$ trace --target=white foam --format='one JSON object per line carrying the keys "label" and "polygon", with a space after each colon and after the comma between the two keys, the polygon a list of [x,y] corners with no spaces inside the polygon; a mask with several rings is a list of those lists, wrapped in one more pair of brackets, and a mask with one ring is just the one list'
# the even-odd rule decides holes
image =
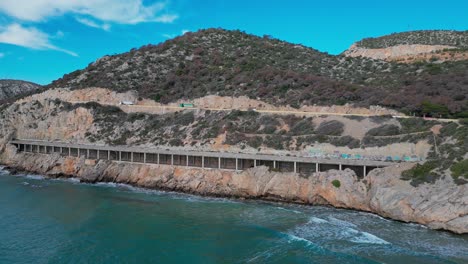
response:
{"label": "white foam", "polygon": [[372,234],[354,229],[352,228],[344,228],[341,232],[341,234],[342,238],[350,241],[355,243],[374,244],[390,244],[390,243]]}
{"label": "white foam", "polygon": [[98,186],[99,186],[115,188],[120,187],[130,188],[131,186],[126,184],[110,182],[98,182],[94,184]]}
{"label": "white foam", "polygon": [[309,240],[306,239],[292,234],[287,234],[287,239],[288,243],[298,242],[302,242],[306,244],[307,246],[316,247],[317,247],[316,245]]}
{"label": "white foam", "polygon": [[54,181],[65,182],[75,183],[79,183],[81,182],[79,178],[55,178],[50,180]]}
{"label": "white foam", "polygon": [[298,214],[302,214],[302,212],[295,210],[285,208],[281,207],[279,207],[279,206],[275,208],[286,211],[291,212]]}
{"label": "white foam", "polygon": [[328,221],[324,219],[316,217],[311,217],[310,220],[310,222],[321,224],[326,223],[328,223]]}
{"label": "white foam", "polygon": [[355,237],[353,237],[350,241],[357,243],[374,244],[390,244],[389,242],[382,239],[372,234],[365,232],[359,232],[359,235]]}
{"label": "white foam", "polygon": [[5,166],[0,166],[0,175],[5,175],[9,173],[7,172],[9,171],[5,170]]}
{"label": "white foam", "polygon": [[327,218],[331,221],[330,222],[338,226],[347,227],[357,227],[356,225],[350,222],[343,220],[338,219],[330,216],[330,217]]}
{"label": "white foam", "polygon": [[359,214],[363,214],[362,215],[374,217],[379,219],[382,220],[389,222],[391,222],[391,220],[385,218],[373,213],[365,212],[359,212]]}
{"label": "white foam", "polygon": [[29,179],[37,180],[41,180],[45,179],[45,177],[40,175],[26,175],[25,177]]}

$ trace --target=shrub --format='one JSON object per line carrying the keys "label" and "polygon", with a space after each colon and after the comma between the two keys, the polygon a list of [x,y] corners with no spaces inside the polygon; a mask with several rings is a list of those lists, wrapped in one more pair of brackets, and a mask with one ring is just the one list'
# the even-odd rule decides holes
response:
{"label": "shrub", "polygon": [[285,149],[284,148],[283,142],[287,141],[285,140],[280,136],[267,136],[264,142],[265,145],[271,148],[279,150]]}
{"label": "shrub", "polygon": [[366,136],[389,136],[396,135],[400,134],[400,129],[398,126],[391,124],[386,124],[369,130],[366,134]]}
{"label": "shrub", "polygon": [[152,96],[152,99],[156,102],[160,102],[161,100],[161,95],[160,94],[156,94]]}
{"label": "shrub", "polygon": [[312,118],[309,118],[302,120],[297,123],[290,129],[290,133],[294,135],[301,135],[312,134],[314,131],[314,127],[312,122]]}
{"label": "shrub", "polygon": [[416,186],[422,183],[434,183],[435,181],[439,176],[432,171],[436,168],[437,168],[437,163],[434,161],[429,161],[423,164],[418,164],[414,167],[410,169],[403,172],[401,178],[404,180],[411,180],[411,185]]}
{"label": "shrub", "polygon": [[378,116],[370,116],[369,119],[373,122],[379,124],[386,122],[394,118],[390,115],[380,115]]}
{"label": "shrub", "polygon": [[182,146],[183,144],[182,140],[177,138],[173,138],[175,139],[171,139],[169,142],[169,145],[174,146]]}
{"label": "shrub", "polygon": [[145,119],[146,115],[143,113],[129,113],[127,117],[127,121],[131,123],[136,122],[134,121]]}
{"label": "shrub", "polygon": [[254,136],[256,137],[252,137],[248,139],[247,144],[253,148],[258,148],[262,145],[263,141],[263,138],[258,136]]}
{"label": "shrub", "polygon": [[432,103],[428,101],[424,101],[421,106],[423,114],[427,114],[431,116],[447,116],[449,112],[447,106],[439,104]]}
{"label": "shrub", "polygon": [[344,129],[344,124],[338,121],[334,120],[330,121],[329,121],[321,123],[320,126],[316,129],[316,133],[319,135],[330,135],[339,136],[343,133]]}
{"label": "shrub", "polygon": [[366,118],[363,116],[356,116],[350,115],[352,116],[343,116],[346,118],[351,120],[360,121],[364,120]]}
{"label": "shrub", "polygon": [[452,173],[452,177],[453,177],[456,179],[460,177],[462,177],[466,179],[468,179],[468,159],[466,159],[464,160],[459,162],[455,164],[450,168]]}
{"label": "shrub", "polygon": [[334,180],[331,182],[334,187],[339,188],[340,188],[341,184],[341,182],[340,181],[335,179],[336,180]]}
{"label": "shrub", "polygon": [[342,137],[336,138],[332,138],[330,142],[332,145],[341,147],[342,146],[347,146],[352,149],[352,148],[356,148],[360,147],[360,140],[354,138],[350,136],[344,136]]}
{"label": "shrub", "polygon": [[192,111],[189,111],[175,117],[175,121],[174,123],[178,125],[186,126],[192,123],[195,119],[194,114]]}

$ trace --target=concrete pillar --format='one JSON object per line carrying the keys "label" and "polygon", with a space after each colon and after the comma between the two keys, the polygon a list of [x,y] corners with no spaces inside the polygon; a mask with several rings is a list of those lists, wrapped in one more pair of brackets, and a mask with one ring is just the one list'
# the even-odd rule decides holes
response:
{"label": "concrete pillar", "polygon": [[297,163],[298,162],[294,161],[294,173],[297,173]]}
{"label": "concrete pillar", "polygon": [[147,157],[146,159],[147,154],[145,153],[143,153],[144,155],[143,163],[146,163],[146,161]]}
{"label": "concrete pillar", "polygon": [[365,165],[363,167],[363,175],[364,173],[363,177],[365,177],[367,174],[367,169]]}
{"label": "concrete pillar", "polygon": [[205,158],[206,157],[202,156],[202,168],[204,168],[204,162]]}
{"label": "concrete pillar", "polygon": [[316,166],[316,173],[320,172],[319,171],[319,164],[317,161]]}
{"label": "concrete pillar", "polygon": [[174,156],[175,155],[171,154],[171,165],[174,165]]}
{"label": "concrete pillar", "polygon": [[88,148],[87,151],[87,155],[86,156],[88,160],[90,156],[89,155],[90,152]]}
{"label": "concrete pillar", "polygon": [[186,165],[188,168],[189,164],[189,159],[188,161],[189,157],[190,156],[186,155]]}
{"label": "concrete pillar", "polygon": [[119,156],[119,161],[121,161],[122,155],[121,153],[123,152],[119,151],[118,150]]}
{"label": "concrete pillar", "polygon": [[254,159],[254,168],[258,167],[257,166],[257,162],[256,161],[258,160]]}
{"label": "concrete pillar", "polygon": [[160,160],[159,153],[157,155],[157,164],[160,164]]}
{"label": "concrete pillar", "polygon": [[71,147],[68,148],[69,150],[68,156],[71,156]]}
{"label": "concrete pillar", "polygon": [[134,154],[135,153],[131,152],[131,162],[134,162]]}
{"label": "concrete pillar", "polygon": [[221,157],[218,157],[218,169],[221,169]]}
{"label": "concrete pillar", "polygon": [[236,171],[238,171],[238,158],[236,158]]}
{"label": "concrete pillar", "polygon": [[99,161],[100,157],[100,150],[99,149],[95,151],[97,151],[97,158]]}
{"label": "concrete pillar", "polygon": [[109,149],[107,154],[108,156],[108,160],[112,159],[110,157],[110,151]]}
{"label": "concrete pillar", "polygon": [[275,170],[277,165],[275,159],[273,162],[273,167]]}
{"label": "concrete pillar", "polygon": [[342,171],[342,164],[339,164],[339,170]]}

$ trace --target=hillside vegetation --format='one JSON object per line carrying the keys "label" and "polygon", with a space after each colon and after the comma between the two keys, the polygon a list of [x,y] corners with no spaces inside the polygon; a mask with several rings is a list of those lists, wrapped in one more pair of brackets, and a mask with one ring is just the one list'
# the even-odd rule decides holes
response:
{"label": "hillside vegetation", "polygon": [[172,102],[181,99],[191,99],[213,94],[225,96],[237,96],[244,95],[273,104],[297,107],[304,105],[339,105],[350,103],[359,106],[382,105],[406,112],[422,115],[461,117],[467,114],[468,77],[466,73],[468,61],[437,63],[400,64],[365,58],[356,58],[329,55],[310,48],[281,41],[266,36],[262,38],[239,31],[230,31],[218,29],[208,29],[193,33],[189,33],[158,45],[147,45],[123,54],[103,57],[82,70],[75,71],[52,83],[49,87],[69,87],[75,89],[90,87],[99,87],[108,88],[121,92],[131,90],[137,90],[140,96],[164,103]]}
{"label": "hillside vegetation", "polygon": [[22,96],[30,94],[39,90],[41,86],[37,84],[25,81],[17,80],[2,79],[0,82],[0,104],[4,104],[8,101],[14,100]]}
{"label": "hillside vegetation", "polygon": [[380,37],[372,38],[366,38],[358,42],[356,46],[371,49],[386,48],[399,45],[412,45],[416,44],[425,45],[443,45],[466,49],[468,46],[468,31],[435,30],[422,30],[418,31],[412,31],[392,34]]}

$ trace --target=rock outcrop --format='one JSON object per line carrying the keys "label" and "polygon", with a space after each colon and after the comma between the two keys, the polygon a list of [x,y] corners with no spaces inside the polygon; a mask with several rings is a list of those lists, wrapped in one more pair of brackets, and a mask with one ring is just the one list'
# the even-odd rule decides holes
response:
{"label": "rock outcrop", "polygon": [[356,44],[353,44],[350,48],[343,53],[345,56],[352,57],[363,57],[381,60],[392,61],[401,60],[407,58],[411,56],[415,56],[432,53],[436,51],[446,50],[450,49],[454,49],[456,47],[441,45],[422,45],[418,44],[408,45],[401,45],[393,46],[385,48],[380,48],[372,49],[360,47]]}
{"label": "rock outcrop", "polygon": [[[175,167],[163,165],[135,164],[100,160],[96,162],[82,158],[62,157],[58,155],[42,155],[23,153],[16,153],[16,149],[10,145],[0,158],[0,162],[17,169],[29,171],[53,177],[76,177],[85,182],[108,182],[123,183],[146,188],[177,191],[202,195],[258,199],[316,205],[330,205],[337,207],[373,212],[382,216],[407,222],[414,222],[426,225],[431,228],[449,230],[456,233],[468,233],[468,191],[466,185],[457,185],[449,178],[438,181],[434,184],[415,187],[397,177],[403,169],[407,169],[410,164],[374,170],[363,179],[358,179],[352,170],[322,172],[305,177],[292,173],[269,172],[267,167],[258,167],[241,172]],[[336,187],[331,183],[335,180],[340,181],[340,187]]]}

